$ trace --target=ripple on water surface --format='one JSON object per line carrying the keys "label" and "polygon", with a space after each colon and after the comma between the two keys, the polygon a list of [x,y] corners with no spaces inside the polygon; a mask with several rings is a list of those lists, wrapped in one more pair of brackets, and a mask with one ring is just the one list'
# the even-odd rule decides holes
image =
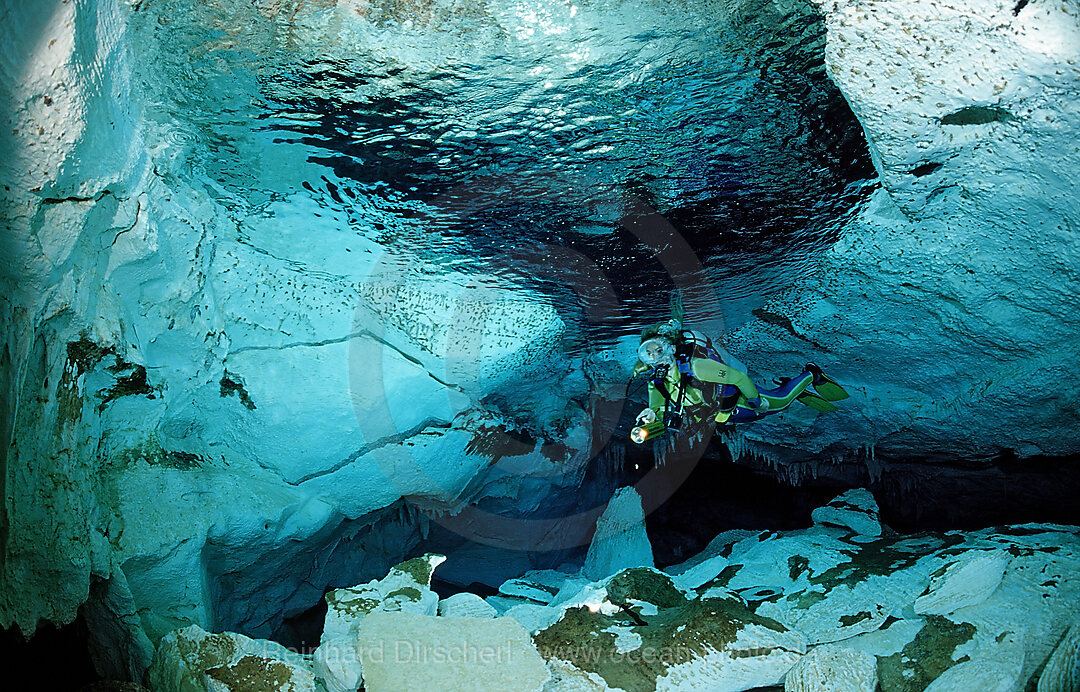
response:
{"label": "ripple on water surface", "polygon": [[633,231],[641,218],[687,242],[702,268],[690,271],[690,281],[711,280],[727,301],[752,300],[779,287],[830,239],[873,173],[858,124],[823,70],[824,25],[810,2],[620,2],[311,2],[274,0],[148,0],[135,15],[150,115],[169,122],[175,146],[185,146],[192,174],[206,178],[237,221],[243,243],[269,246],[275,225],[250,220],[273,218],[303,195],[313,206],[312,223],[329,224],[415,264],[497,277],[504,285],[532,290],[570,316],[614,294],[619,314],[594,328],[591,337],[609,340],[663,316],[671,275]]}

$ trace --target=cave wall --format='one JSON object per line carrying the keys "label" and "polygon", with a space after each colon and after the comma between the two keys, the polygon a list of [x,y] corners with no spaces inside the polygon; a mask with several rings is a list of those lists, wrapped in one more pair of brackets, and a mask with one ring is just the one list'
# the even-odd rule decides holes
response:
{"label": "cave wall", "polygon": [[[558,353],[568,326],[550,306],[527,295],[470,288],[489,279],[390,261],[373,242],[341,233],[345,218],[315,221],[306,197],[282,197],[266,216],[238,219],[223,205],[221,188],[191,160],[198,129],[149,103],[154,63],[128,38],[142,2],[54,0],[3,5],[3,103],[12,123],[0,133],[6,234],[0,310],[0,414],[3,418],[0,624],[32,632],[40,619],[69,623],[94,591],[95,612],[138,652],[181,623],[273,631],[280,601],[297,610],[354,568],[356,583],[386,568],[382,563],[357,567],[350,556],[408,550],[423,532],[422,518],[396,514],[402,496],[452,514],[470,500],[535,509],[552,489],[572,489],[592,451],[586,376]],[[842,412],[828,417],[796,409],[740,432],[736,448],[778,458],[848,456],[883,450],[898,455],[1064,454],[1077,451],[1075,390],[1061,386],[1077,368],[1076,277],[1078,28],[1067,3],[824,1],[827,69],[864,127],[881,181],[868,202],[845,223],[837,242],[727,343],[762,382],[816,359],[853,391]],[[307,165],[304,153],[284,147],[252,171]],[[511,402],[496,407],[487,396],[524,373]],[[295,547],[288,561],[269,559],[283,544]],[[289,561],[311,561],[312,571],[295,574]],[[113,666],[144,665],[139,655]]]}
{"label": "cave wall", "polygon": [[[106,662],[107,669],[143,669],[148,646],[179,625],[226,626],[269,637],[285,618],[317,603],[324,588],[370,578],[402,558],[426,532],[427,518],[400,507],[403,496],[447,514],[488,495],[534,508],[550,490],[574,486],[590,453],[591,423],[581,403],[587,379],[557,355],[567,325],[551,307],[520,295],[474,288],[486,278],[411,267],[349,230],[345,219],[322,220],[300,198],[238,229],[212,180],[191,158],[199,140],[190,123],[163,112],[153,101],[155,63],[132,34],[143,2],[46,1],[4,5],[3,104],[12,121],[2,140],[6,251],[0,319],[4,327],[3,422],[0,625],[32,633],[40,620],[71,623],[82,603],[108,641],[126,640],[129,660]],[[504,406],[481,403],[486,396],[523,372],[532,376]],[[286,149],[281,160],[265,161],[265,171],[306,164],[302,153]],[[252,246],[245,232],[275,237],[277,246]],[[511,436],[523,424],[531,435]]]}
{"label": "cave wall", "polygon": [[1080,203],[1077,199],[1080,121],[1075,104],[1080,83],[1080,26],[1074,7],[1065,2],[1000,2],[995,0],[854,2],[827,0],[820,3],[827,27],[826,68],[863,126],[880,184],[844,225],[838,240],[753,320],[733,333],[728,346],[765,378],[815,360],[854,394],[838,414],[820,415],[798,409],[738,433],[735,449],[780,460],[860,458],[872,465],[875,452],[896,459],[988,458],[1007,450],[1020,456],[1073,454],[1079,450],[1076,390],[1069,384],[1079,364],[1077,301]]}

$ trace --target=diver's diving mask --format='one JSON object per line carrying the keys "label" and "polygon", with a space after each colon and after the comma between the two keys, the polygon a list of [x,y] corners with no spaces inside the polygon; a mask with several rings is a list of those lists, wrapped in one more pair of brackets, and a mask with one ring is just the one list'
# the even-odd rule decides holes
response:
{"label": "diver's diving mask", "polygon": [[639,345],[638,353],[639,359],[647,365],[656,365],[662,363],[672,362],[674,358],[674,345],[668,340],[654,337],[646,340]]}

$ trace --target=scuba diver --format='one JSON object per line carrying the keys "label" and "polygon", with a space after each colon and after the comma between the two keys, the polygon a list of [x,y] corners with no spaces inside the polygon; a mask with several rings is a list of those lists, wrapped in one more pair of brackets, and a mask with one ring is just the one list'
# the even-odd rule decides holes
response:
{"label": "scuba diver", "polygon": [[682,327],[681,319],[675,318],[668,322],[644,330],[638,351],[639,361],[634,370],[634,377],[649,371],[649,405],[639,415],[630,437],[638,445],[667,430],[694,436],[711,422],[726,424],[756,421],[783,410],[796,400],[821,412],[838,410],[832,402],[847,398],[849,393],[810,362],[798,376],[776,380],[777,388],[759,391],[746,373],[730,365],[707,337]]}

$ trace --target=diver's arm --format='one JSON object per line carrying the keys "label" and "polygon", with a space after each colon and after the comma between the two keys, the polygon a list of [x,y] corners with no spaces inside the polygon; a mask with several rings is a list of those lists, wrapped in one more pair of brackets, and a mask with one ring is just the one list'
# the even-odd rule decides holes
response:
{"label": "diver's arm", "polygon": [[736,386],[747,400],[756,399],[759,395],[757,388],[747,374],[722,363],[706,358],[696,358],[690,363],[694,374],[699,380],[724,384],[730,384]]}
{"label": "diver's arm", "polygon": [[666,403],[665,399],[653,382],[649,382],[648,388],[649,408],[655,412],[659,418],[662,418]]}

